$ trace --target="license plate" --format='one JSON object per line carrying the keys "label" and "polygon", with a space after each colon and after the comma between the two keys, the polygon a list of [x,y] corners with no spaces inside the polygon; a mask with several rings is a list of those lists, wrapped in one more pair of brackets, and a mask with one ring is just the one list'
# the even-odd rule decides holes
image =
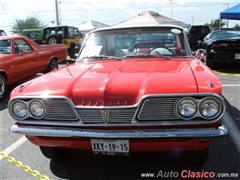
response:
{"label": "license plate", "polygon": [[240,54],[235,54],[235,59],[240,59]]}
{"label": "license plate", "polygon": [[113,140],[97,139],[91,139],[91,143],[93,152],[98,152],[115,153],[129,153],[129,141],[127,140]]}

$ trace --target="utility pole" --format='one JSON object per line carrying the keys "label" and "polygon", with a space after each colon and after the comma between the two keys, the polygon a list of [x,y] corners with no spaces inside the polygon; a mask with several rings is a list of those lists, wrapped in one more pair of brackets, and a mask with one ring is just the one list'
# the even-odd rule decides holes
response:
{"label": "utility pole", "polygon": [[[227,18],[227,29],[229,26],[229,22]],[[227,9],[229,9],[229,3],[227,3]]]}
{"label": "utility pole", "polygon": [[55,4],[56,14],[56,25],[59,26],[60,25],[58,11],[58,4],[57,0],[55,0]]}
{"label": "utility pole", "polygon": [[172,1],[174,0],[169,0],[171,4],[171,18],[173,18],[172,9]]}
{"label": "utility pole", "polygon": [[59,12],[60,10],[59,15],[59,21],[61,26],[62,24],[62,20],[61,13],[61,1],[57,3],[60,5],[59,8]]}

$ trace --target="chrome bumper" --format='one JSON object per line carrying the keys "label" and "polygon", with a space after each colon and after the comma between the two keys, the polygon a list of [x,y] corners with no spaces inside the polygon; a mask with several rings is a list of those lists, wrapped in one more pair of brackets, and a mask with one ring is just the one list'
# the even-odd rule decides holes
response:
{"label": "chrome bumper", "polygon": [[50,127],[23,125],[14,124],[10,129],[11,132],[16,133],[34,136],[57,137],[64,137],[68,138],[72,137],[83,138],[121,138],[123,139],[140,138],[194,138],[207,137],[211,138],[212,137],[216,137],[225,135],[229,132],[224,124],[220,125],[217,130],[212,128],[186,129],[174,129],[152,130],[90,130],[75,128],[54,127]]}

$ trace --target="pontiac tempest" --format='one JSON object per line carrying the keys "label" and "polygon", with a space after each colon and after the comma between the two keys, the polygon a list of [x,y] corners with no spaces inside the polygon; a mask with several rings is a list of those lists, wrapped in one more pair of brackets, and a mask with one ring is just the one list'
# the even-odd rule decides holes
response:
{"label": "pontiac tempest", "polygon": [[198,164],[204,163],[207,159],[209,147],[215,137],[219,137],[227,134],[227,130],[221,119],[225,111],[225,104],[222,94],[222,86],[219,79],[210,68],[204,65],[199,54],[193,55],[189,47],[187,36],[181,27],[170,25],[152,25],[147,26],[112,27],[91,31],[85,39],[75,63],[29,81],[17,87],[12,91],[8,107],[10,115],[16,122],[9,130],[14,133],[25,134],[28,140],[39,147],[44,156],[52,159],[65,157],[71,149],[94,151],[93,154],[116,155],[122,154],[127,155],[136,152],[159,152],[163,151],[174,152],[186,152],[186,160]]}

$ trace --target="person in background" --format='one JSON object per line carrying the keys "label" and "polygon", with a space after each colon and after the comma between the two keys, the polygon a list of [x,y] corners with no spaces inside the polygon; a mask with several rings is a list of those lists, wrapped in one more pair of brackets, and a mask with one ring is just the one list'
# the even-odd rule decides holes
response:
{"label": "person in background", "polygon": [[5,32],[4,31],[0,29],[0,36],[7,36]]}

